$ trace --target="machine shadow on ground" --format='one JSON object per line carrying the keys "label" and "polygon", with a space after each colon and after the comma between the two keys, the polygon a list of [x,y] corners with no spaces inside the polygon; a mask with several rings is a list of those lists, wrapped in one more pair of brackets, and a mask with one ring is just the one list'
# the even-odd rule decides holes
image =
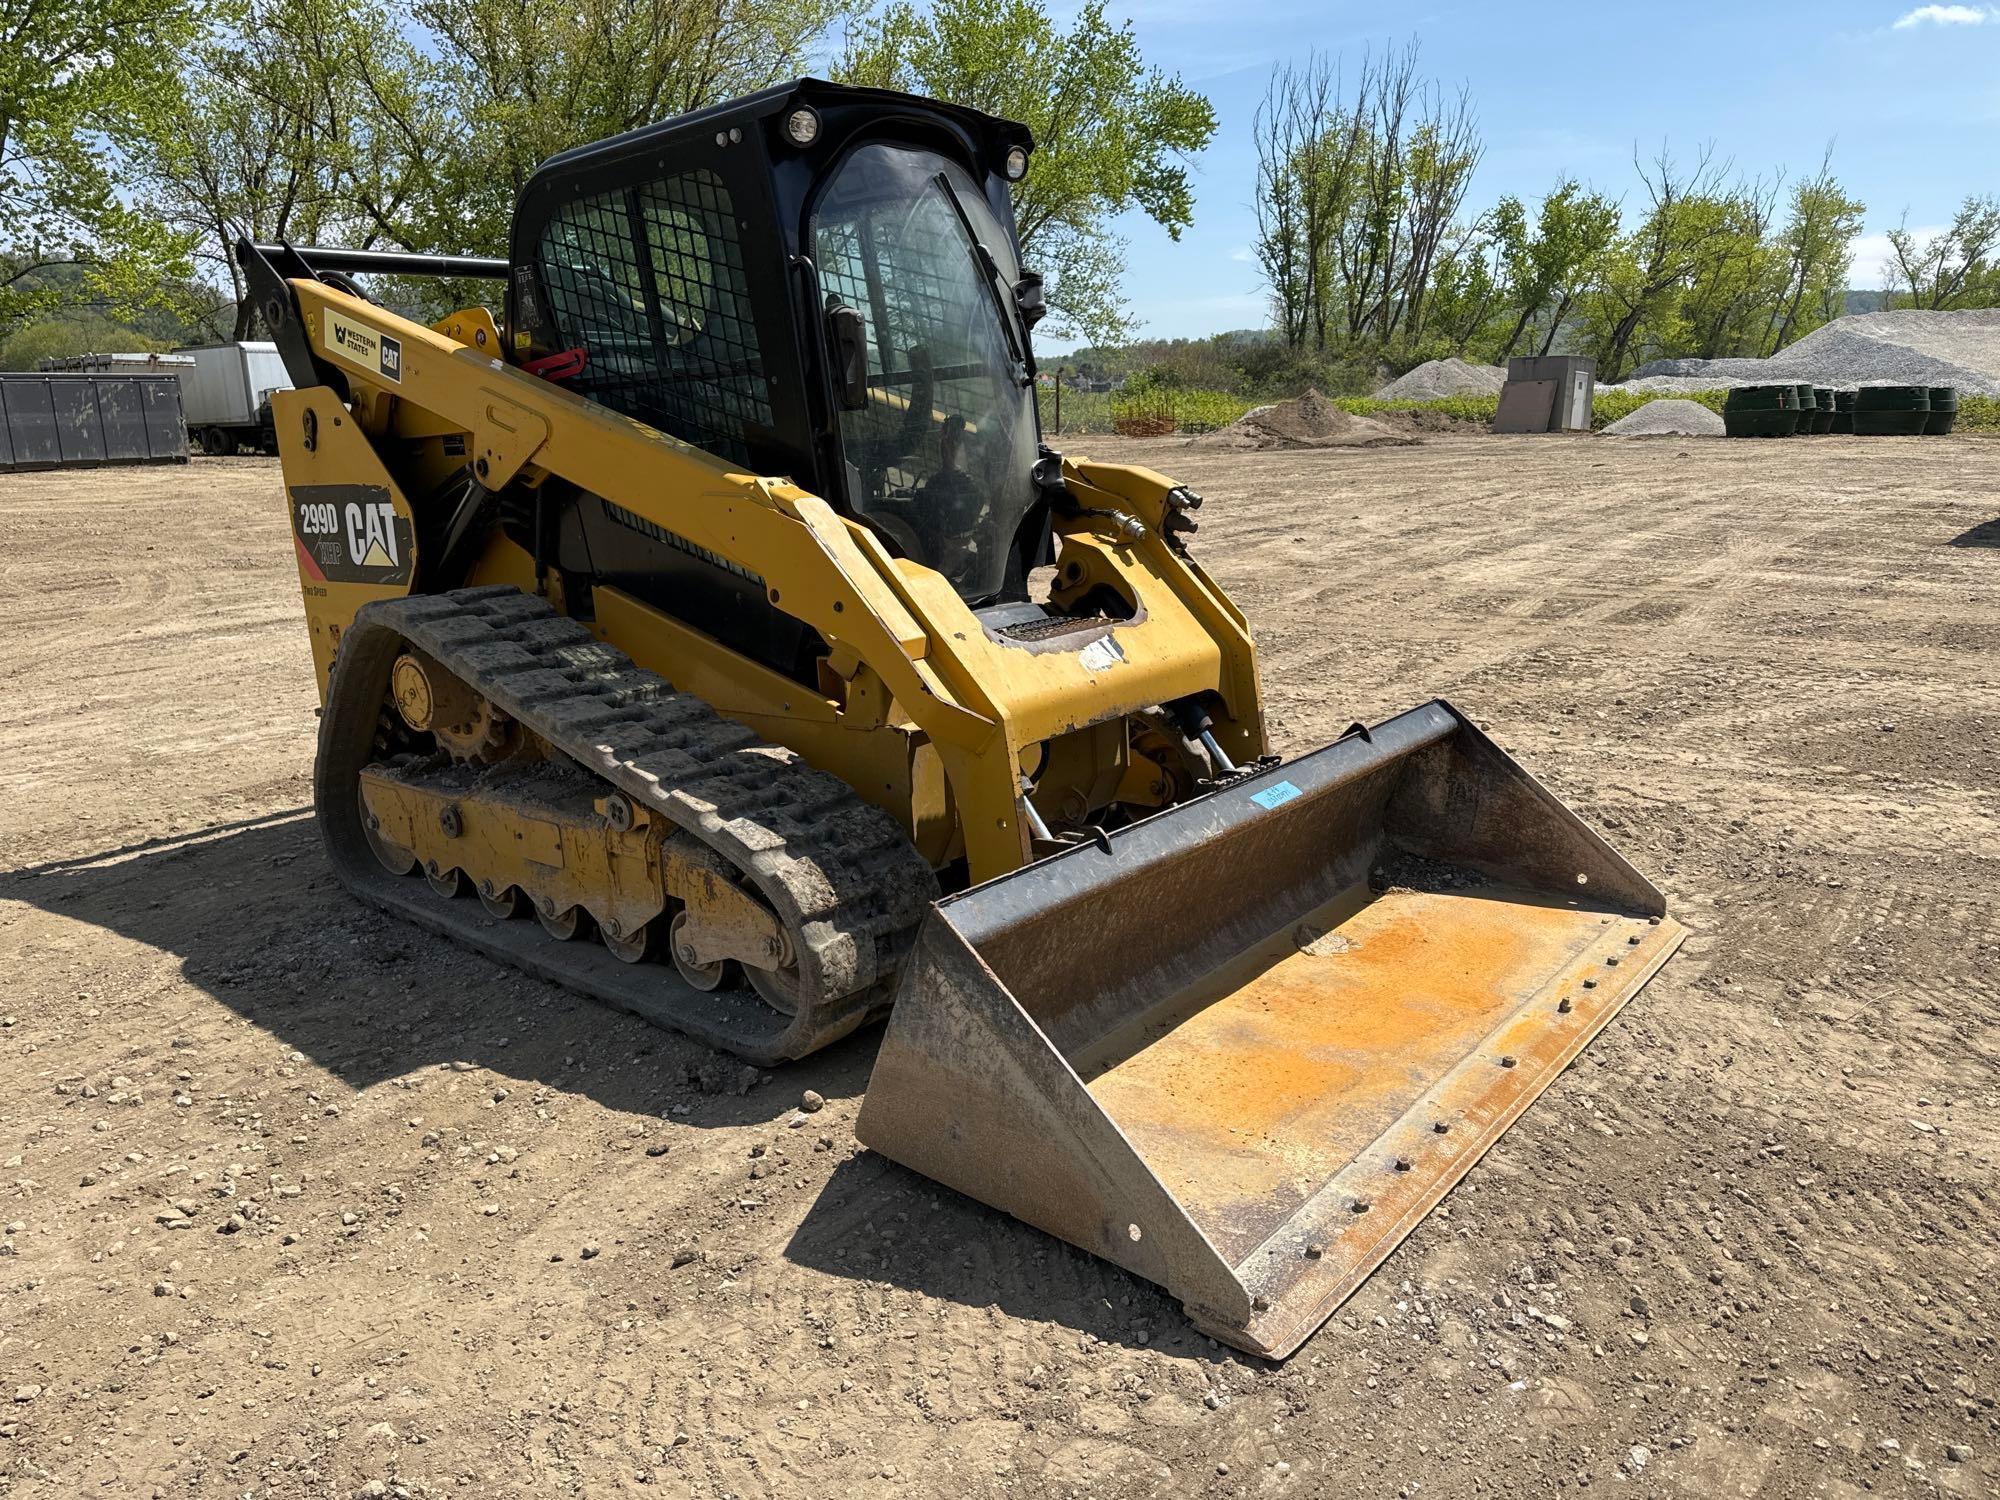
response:
{"label": "machine shadow on ground", "polygon": [[308,810],[297,809],[0,874],[0,898],[100,927],[179,958],[185,980],[357,1090],[422,1069],[468,1060],[510,1078],[585,1096],[612,1110],[653,1116],[670,1102],[689,1111],[675,1121],[708,1128],[769,1123],[789,1113],[806,1086],[829,1098],[857,1097],[866,1085],[880,1031],[872,1027],[800,1064],[761,1076],[727,1055],[428,935],[352,898],[334,881]]}
{"label": "machine shadow on ground", "polygon": [[1956,547],[1989,548],[2000,549],[2000,517],[1974,526],[1951,540],[1950,545]]}
{"label": "machine shadow on ground", "polygon": [[[1059,1324],[1108,1344],[1204,1355],[1213,1361],[1259,1366],[1260,1362],[1194,1331],[1177,1301],[1143,1279],[924,1177],[866,1149],[839,1164],[782,1252],[787,1260],[837,1278],[877,1282],[970,1308],[993,1308],[1010,1320]],[[1066,1295],[1050,1298],[1049,1286],[1066,1288]],[[1020,1275],[1017,1268],[1030,1265],[1034,1274]]]}
{"label": "machine shadow on ground", "polygon": [[[356,1090],[462,1059],[503,1077],[588,1098],[608,1109],[652,1118],[669,1102],[688,1109],[673,1120],[699,1128],[777,1125],[808,1086],[833,1099],[857,1098],[866,1087],[882,1031],[876,1025],[736,1095],[745,1066],[723,1053],[445,943],[353,899],[328,871],[309,809],[297,808],[0,874],[0,898],[104,929],[178,958],[184,980]],[[1178,1305],[1150,1284],[864,1149],[837,1167],[783,1251],[790,1261],[847,1281],[878,1281],[972,1307],[997,1307],[1010,1318],[1057,1323],[1111,1344],[1138,1347],[1141,1329],[1153,1345],[1234,1361],[1243,1357],[1188,1330]],[[1045,1276],[994,1275],[994,1265],[1036,1265],[1074,1293],[1050,1300]]]}

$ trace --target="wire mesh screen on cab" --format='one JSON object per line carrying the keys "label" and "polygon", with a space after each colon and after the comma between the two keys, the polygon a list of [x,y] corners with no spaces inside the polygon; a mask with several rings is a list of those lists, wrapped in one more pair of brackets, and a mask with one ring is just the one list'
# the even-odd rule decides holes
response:
{"label": "wire mesh screen on cab", "polygon": [[711,171],[696,170],[578,200],[559,209],[543,230],[540,248],[544,284],[566,345],[587,351],[586,367],[569,384],[576,392],[733,462],[751,465],[752,433],[772,428],[769,386],[763,374],[735,216],[727,189]]}

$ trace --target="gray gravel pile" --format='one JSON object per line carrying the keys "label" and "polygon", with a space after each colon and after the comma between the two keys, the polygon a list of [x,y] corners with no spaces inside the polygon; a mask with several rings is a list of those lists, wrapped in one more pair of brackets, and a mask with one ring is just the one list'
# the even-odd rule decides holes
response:
{"label": "gray gravel pile", "polygon": [[1377,390],[1375,396],[1379,399],[1432,400],[1461,395],[1496,395],[1506,383],[1506,372],[1502,367],[1476,364],[1453,357],[1424,362]]}
{"label": "gray gravel pile", "polygon": [[[1710,375],[1658,375],[1638,376],[1619,384],[1601,384],[1596,388],[1601,391],[1633,392],[1675,396],[1690,392],[1732,388],[1738,385],[1758,383],[1762,380],[1776,381],[1778,377],[1774,375],[1745,378],[1714,374]],[[1698,361],[1661,361],[1656,363],[1702,363]]]}
{"label": "gray gravel pile", "polygon": [[1966,393],[2000,394],[2000,308],[1947,312],[1904,310],[1847,316],[1828,324],[1769,359],[1661,360],[1642,365],[1626,389],[1659,389],[1650,382],[1661,377],[1691,379],[1710,389],[1764,381],[1807,380],[1839,388],[1867,385],[1951,385]]}
{"label": "gray gravel pile", "polygon": [[1721,436],[1725,434],[1725,425],[1721,416],[1699,402],[1681,399],[1660,399],[1648,403],[1602,429],[1605,435],[1622,436]]}

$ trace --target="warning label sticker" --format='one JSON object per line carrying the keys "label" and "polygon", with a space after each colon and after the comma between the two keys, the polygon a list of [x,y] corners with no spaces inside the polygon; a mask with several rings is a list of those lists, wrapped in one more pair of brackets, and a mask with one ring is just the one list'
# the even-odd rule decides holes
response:
{"label": "warning label sticker", "polygon": [[327,307],[323,310],[325,343],[333,353],[381,377],[397,383],[401,382],[401,345],[398,339],[377,333],[362,323]]}
{"label": "warning label sticker", "polygon": [[407,583],[412,575],[411,523],[396,512],[388,490],[379,486],[357,485],[294,486],[290,489],[296,542],[302,568],[314,581],[379,584]]}

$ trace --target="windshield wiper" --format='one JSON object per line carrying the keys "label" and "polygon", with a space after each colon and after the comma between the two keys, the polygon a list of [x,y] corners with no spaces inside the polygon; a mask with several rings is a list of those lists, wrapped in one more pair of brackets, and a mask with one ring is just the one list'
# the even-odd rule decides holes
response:
{"label": "windshield wiper", "polygon": [[1017,381],[1024,387],[1032,384],[1031,360],[1010,316],[1004,280],[991,253],[982,242],[946,174],[940,172],[932,175],[931,184],[944,198],[963,230],[970,257],[985,284],[1017,369]]}

